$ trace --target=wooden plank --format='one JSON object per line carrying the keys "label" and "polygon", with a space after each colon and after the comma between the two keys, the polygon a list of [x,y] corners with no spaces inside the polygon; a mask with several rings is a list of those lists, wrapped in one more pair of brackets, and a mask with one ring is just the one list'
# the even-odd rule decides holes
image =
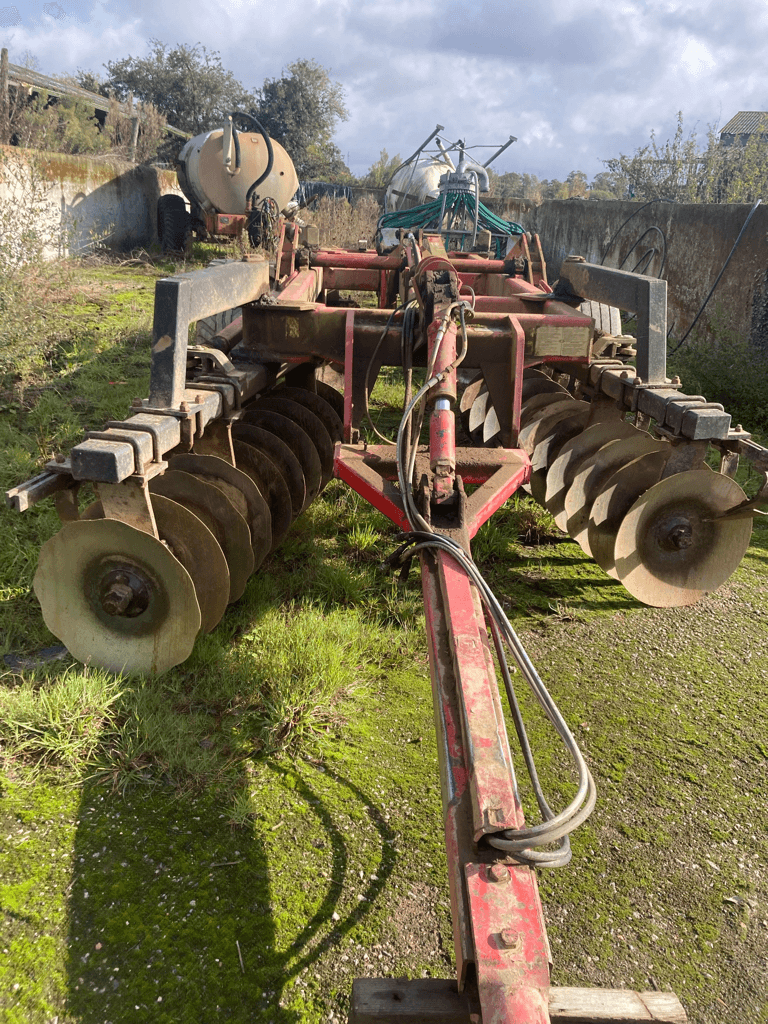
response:
{"label": "wooden plank", "polygon": [[469,1024],[471,1007],[467,993],[459,994],[456,979],[420,979],[416,980],[379,978],[375,979],[357,979],[353,980],[349,1024],[426,1024],[432,1022],[443,1024]]}
{"label": "wooden plank", "polygon": [[[479,1012],[476,1003],[467,992],[459,995],[455,979],[439,979],[397,980],[381,978],[377,979],[356,979],[353,983],[349,1023],[354,1024],[458,1024],[471,1024],[470,1014]],[[586,988],[554,987],[550,991],[550,1016],[552,1024],[686,1024],[688,1018],[674,993]]]}
{"label": "wooden plank", "polygon": [[674,993],[658,992],[637,993],[630,990],[614,990],[594,988],[561,988],[553,987],[550,991],[550,1014],[553,1024],[615,1024],[646,1024],[652,1022],[667,1024],[685,1024],[688,1018]]}

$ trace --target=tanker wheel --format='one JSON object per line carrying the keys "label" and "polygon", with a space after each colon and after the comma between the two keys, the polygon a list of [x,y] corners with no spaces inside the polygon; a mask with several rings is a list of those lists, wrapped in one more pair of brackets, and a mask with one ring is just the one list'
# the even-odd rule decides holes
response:
{"label": "tanker wheel", "polygon": [[[195,331],[195,344],[210,347],[212,340],[219,332],[242,314],[242,307],[233,307],[204,318],[197,321]],[[227,264],[234,261],[223,258],[210,260],[208,267]]]}
{"label": "tanker wheel", "polygon": [[191,242],[191,219],[182,197],[174,194],[170,194],[159,197],[157,208],[157,227],[162,254],[185,254]]}

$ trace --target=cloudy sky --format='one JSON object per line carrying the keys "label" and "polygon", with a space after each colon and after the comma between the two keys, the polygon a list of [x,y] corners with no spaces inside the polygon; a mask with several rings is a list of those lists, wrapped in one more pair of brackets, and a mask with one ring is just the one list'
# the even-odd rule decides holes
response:
{"label": "cloudy sky", "polygon": [[724,124],[737,110],[768,110],[768,3],[764,0],[720,0],[716,3],[665,0],[215,0],[0,0],[0,34],[14,64],[32,54],[42,73],[55,74],[87,69],[100,73],[106,60],[145,55],[150,37],[171,44],[200,42],[221,53],[223,63],[251,90],[298,57],[315,58],[343,85],[350,116],[337,132],[337,141],[353,173],[363,173],[383,149],[406,156],[440,123],[447,137],[478,144],[501,144],[511,133],[519,138],[495,166],[498,171],[512,170],[563,179],[574,168],[591,176],[604,169],[601,160],[637,149],[654,130],[662,141],[674,132],[677,110],[683,111],[686,127],[704,132],[711,123]]}

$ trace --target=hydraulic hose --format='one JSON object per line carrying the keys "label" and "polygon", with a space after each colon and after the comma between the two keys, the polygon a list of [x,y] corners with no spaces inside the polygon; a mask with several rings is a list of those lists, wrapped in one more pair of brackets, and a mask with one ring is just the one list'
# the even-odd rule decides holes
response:
{"label": "hydraulic hose", "polygon": [[[467,352],[467,338],[464,315],[467,304],[462,301],[449,307],[437,334],[427,372],[427,381],[407,405],[397,435],[397,460],[398,480],[405,511],[411,530],[395,557],[402,564],[418,552],[439,550],[448,554],[460,565],[477,589],[487,612],[507,694],[529,777],[543,820],[540,824],[521,829],[510,829],[486,837],[490,845],[520,863],[544,867],[558,867],[569,862],[571,855],[568,834],[584,821],[594,808],[596,797],[594,781],[582,754],[560,711],[537,672],[502,607],[473,560],[456,541],[433,531],[418,510],[412,494],[412,482],[420,429],[418,414],[414,431],[410,431],[411,420],[419,405],[422,413],[428,392],[448,373],[461,363]],[[551,810],[540,785],[502,644],[502,638],[511,653],[517,666],[573,760],[578,776],[577,792],[567,807],[557,815]],[[434,374],[438,351],[452,314],[458,307],[463,344],[453,363],[440,373]],[[557,843],[557,850],[542,851],[531,848]]]}
{"label": "hydraulic hose", "polygon": [[[266,130],[260,122],[252,114],[244,112],[233,112],[230,116],[232,117],[234,126],[234,119],[237,117],[249,120],[261,134],[265,141],[267,149],[267,164],[266,168],[260,176],[251,184],[246,195],[246,211],[248,208],[254,191],[268,176],[271,172],[274,164],[274,154],[272,142]],[[236,161],[239,154],[239,140],[236,144]],[[237,137],[235,129],[234,137]]]}

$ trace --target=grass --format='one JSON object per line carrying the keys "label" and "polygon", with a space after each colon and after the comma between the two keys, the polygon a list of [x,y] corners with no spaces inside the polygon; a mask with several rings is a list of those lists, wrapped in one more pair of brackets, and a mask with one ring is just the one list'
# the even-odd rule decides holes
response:
{"label": "grass", "polygon": [[[435,741],[418,566],[404,585],[378,567],[395,545],[394,528],[357,496],[335,481],[301,518],[212,634],[199,640],[189,661],[156,680],[120,679],[66,661],[7,671],[0,681],[0,911],[0,1022],[14,1024],[152,1021],[318,1022],[345,1015],[352,978],[374,974],[451,976],[453,955]],[[767,951],[764,809],[768,778],[765,589],[768,576],[768,525],[759,523],[743,566],[721,591],[691,609],[644,609],[568,541],[555,536],[549,519],[527,499],[512,498],[474,542],[477,559],[583,747],[598,783],[599,803],[591,819],[574,837],[574,865],[539,878],[559,984],[673,988],[696,1024],[767,1018],[763,964]],[[65,313],[55,349],[20,382],[6,379],[0,422],[5,487],[31,476],[47,456],[78,441],[82,428],[124,415],[132,396],[145,393],[152,283],[165,266],[68,266],[52,308]],[[32,653],[53,643],[30,591],[39,545],[59,527],[47,502],[22,515],[0,512],[0,636],[3,654]],[[568,799],[572,779],[544,718],[521,691],[542,782],[557,807]],[[384,371],[371,398],[384,433],[395,424],[402,388],[396,371]]]}

